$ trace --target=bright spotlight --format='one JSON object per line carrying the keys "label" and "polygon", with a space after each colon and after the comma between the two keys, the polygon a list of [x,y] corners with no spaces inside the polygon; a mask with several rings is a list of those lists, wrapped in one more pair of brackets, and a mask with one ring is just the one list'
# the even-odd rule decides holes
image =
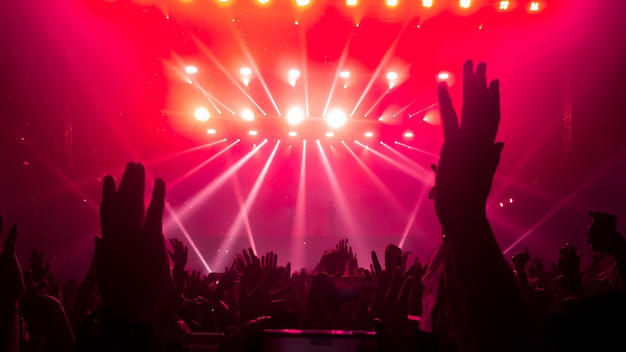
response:
{"label": "bright spotlight", "polygon": [[398,0],[386,0],[386,2],[387,6],[392,7],[394,7],[398,5]]}
{"label": "bright spotlight", "polygon": [[292,131],[288,132],[288,134],[289,136],[293,137],[297,136],[297,132],[293,131]]}
{"label": "bright spotlight", "polygon": [[187,72],[189,74],[194,74],[198,72],[198,68],[196,66],[190,65],[185,67],[185,72]]}
{"label": "bright spotlight", "polygon": [[350,72],[348,71],[341,71],[339,74],[340,77],[346,79],[350,77]]}
{"label": "bright spotlight", "polygon": [[215,129],[211,128],[209,129],[207,129],[207,133],[210,134],[216,134],[217,131]]}
{"label": "bright spotlight", "polygon": [[439,73],[437,77],[439,81],[440,80],[447,80],[449,77],[449,73],[445,72],[440,72],[442,73]]}
{"label": "bright spotlight", "polygon": [[301,108],[293,108],[288,111],[287,116],[286,118],[288,123],[292,125],[298,124],[304,120],[304,114]]}
{"label": "bright spotlight", "polygon": [[248,133],[249,135],[254,136],[258,135],[258,132],[255,130],[250,130]]}
{"label": "bright spotlight", "polygon": [[388,83],[389,89],[392,89],[395,85],[398,78],[398,74],[395,72],[391,71],[386,74],[386,76]]}
{"label": "bright spotlight", "polygon": [[422,5],[423,7],[427,7],[429,8],[433,6],[433,0],[422,0]]}
{"label": "bright spotlight", "polygon": [[438,73],[436,78],[437,82],[446,82],[449,87],[451,87],[454,83],[455,82],[454,75],[451,73],[447,71],[442,71]]}
{"label": "bright spotlight", "polygon": [[310,0],[296,0],[296,4],[299,6],[306,6],[310,4]]}
{"label": "bright spotlight", "polygon": [[327,117],[327,121],[328,125],[332,128],[337,128],[341,127],[346,123],[347,119],[346,114],[342,111],[338,109],[334,109],[329,113]]}
{"label": "bright spotlight", "polygon": [[540,3],[538,1],[534,1],[530,3],[529,7],[529,11],[532,12],[538,12],[540,9]]}
{"label": "bright spotlight", "polygon": [[241,116],[243,120],[248,121],[253,121],[255,117],[254,113],[250,110],[248,109],[246,109],[242,111]]}
{"label": "bright spotlight", "polygon": [[206,108],[202,107],[195,110],[194,117],[199,121],[204,121],[202,122],[209,120],[210,116],[210,114],[208,110]]}
{"label": "bright spotlight", "polygon": [[356,6],[357,4],[357,0],[346,0],[346,5],[349,6]]}
{"label": "bright spotlight", "polygon": [[373,135],[373,132],[368,132],[370,131],[364,133],[365,138],[366,137],[369,138],[373,137],[374,133]]}
{"label": "bright spotlight", "polygon": [[510,6],[510,1],[506,0],[501,0],[499,3],[499,10],[504,11],[508,10]]}
{"label": "bright spotlight", "polygon": [[252,70],[248,67],[242,67],[240,70],[240,72],[243,84],[246,86],[248,86],[249,85],[252,72]]}
{"label": "bright spotlight", "polygon": [[258,3],[262,4],[266,4],[270,1],[268,0],[257,0],[258,2]]}
{"label": "bright spotlight", "polygon": [[470,7],[471,5],[471,0],[460,0],[459,2],[459,6],[462,8],[466,8],[466,9]]}
{"label": "bright spotlight", "polygon": [[406,131],[403,133],[403,137],[406,139],[410,139],[414,137],[414,135],[413,131]]}
{"label": "bright spotlight", "polygon": [[[333,137],[334,135],[334,133],[332,132],[326,132],[325,135],[327,137]],[[319,140],[316,141],[319,142]]]}
{"label": "bright spotlight", "polygon": [[301,73],[299,70],[295,69],[292,69],[288,71],[289,83],[292,87],[295,87],[297,79],[300,77]]}

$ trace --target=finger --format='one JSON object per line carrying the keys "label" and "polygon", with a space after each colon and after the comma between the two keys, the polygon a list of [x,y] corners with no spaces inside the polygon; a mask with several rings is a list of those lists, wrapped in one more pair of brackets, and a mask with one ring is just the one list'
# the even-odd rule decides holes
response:
{"label": "finger", "polygon": [[17,234],[17,225],[13,224],[10,229],[9,234],[7,238],[4,243],[3,250],[3,254],[7,254],[11,256],[15,254],[15,249]]}
{"label": "finger", "polygon": [[438,98],[440,110],[440,114],[443,127],[444,142],[446,140],[454,139],[458,132],[458,118],[454,108],[450,94],[446,82],[440,82],[437,88]]}
{"label": "finger", "polygon": [[476,84],[480,86],[479,87],[483,89],[487,87],[486,82],[486,64],[483,62],[481,62],[477,65],[476,69],[475,76],[477,80]]}
{"label": "finger", "polygon": [[158,236],[161,238],[162,234],[162,224],[165,201],[166,187],[165,182],[159,178],[155,180],[151,201],[146,214],[146,234]]}
{"label": "finger", "polygon": [[500,96],[499,86],[500,84],[499,80],[496,79],[490,82],[488,90],[488,110],[487,114],[489,119],[485,128],[487,129],[489,136],[491,142],[495,141],[500,120],[501,115]]}
{"label": "finger", "polygon": [[168,249],[167,251],[171,260],[174,261],[174,253],[170,250]]}
{"label": "finger", "polygon": [[431,164],[430,166],[431,170],[435,173],[437,172],[437,165],[435,164]]}
{"label": "finger", "polygon": [[109,237],[115,233],[116,220],[115,215],[115,202],[116,186],[114,178],[110,175],[106,175],[103,180],[102,199],[100,208],[101,228],[103,237]]}
{"label": "finger", "polygon": [[374,272],[376,274],[381,272],[382,268],[381,264],[375,251],[373,249],[371,253],[371,254]]}
{"label": "finger", "polygon": [[393,274],[386,295],[386,303],[393,303],[397,301],[399,293],[403,283],[403,271],[401,267],[396,267],[393,272]]}
{"label": "finger", "polygon": [[143,226],[145,213],[144,204],[145,182],[145,170],[142,164],[138,163],[128,163],[123,175],[118,189],[116,201],[120,211],[122,224],[132,233],[138,233]]}
{"label": "finger", "polygon": [[412,288],[415,281],[414,277],[410,276],[405,279],[397,299],[398,306],[403,308],[408,306],[408,304],[411,293]]}

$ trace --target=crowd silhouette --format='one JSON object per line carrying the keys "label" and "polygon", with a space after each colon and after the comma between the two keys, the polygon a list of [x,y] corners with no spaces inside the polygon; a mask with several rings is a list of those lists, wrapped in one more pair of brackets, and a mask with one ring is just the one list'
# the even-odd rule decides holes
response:
{"label": "crowd silhouette", "polygon": [[[487,81],[486,64],[467,61],[463,67],[462,109],[458,117],[445,82],[437,87],[444,137],[439,163],[432,166],[436,176],[431,196],[441,228],[441,242],[424,261],[391,243],[386,247],[382,263],[374,250],[369,261],[358,260],[347,239],[343,239],[322,255],[317,266],[309,269],[278,265],[278,253],[270,252],[263,255],[243,248],[225,271],[206,274],[186,269],[188,248],[176,238],[166,242],[162,229],[166,192],[165,182],[157,178],[147,210],[144,203],[145,169],[141,163],[128,163],[119,184],[111,175],[104,178],[100,211],[101,236],[94,239],[93,261],[82,280],[58,281],[45,257],[45,251],[33,248],[28,265],[20,265],[15,254],[21,235],[16,224],[7,229],[0,218],[4,246],[0,255],[0,351],[399,351],[528,351],[625,350],[626,304],[624,289],[626,270],[626,242],[618,231],[616,215],[589,211],[588,249],[565,243],[549,269],[527,249],[506,258],[497,242],[484,209],[504,144],[496,141],[500,115],[499,81]],[[600,270],[599,261],[608,255],[615,264],[608,270]],[[581,268],[581,253],[594,256],[588,268]]]}

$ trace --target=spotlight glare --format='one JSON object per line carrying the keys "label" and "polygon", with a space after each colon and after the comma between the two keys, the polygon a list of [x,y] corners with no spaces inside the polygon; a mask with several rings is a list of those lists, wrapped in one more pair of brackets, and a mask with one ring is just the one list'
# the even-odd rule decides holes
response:
{"label": "spotlight glare", "polygon": [[251,75],[252,71],[249,67],[242,67],[240,70],[240,74],[244,76],[248,76]]}
{"label": "spotlight glare", "polygon": [[295,69],[290,69],[288,75],[289,73],[289,77],[293,79],[299,78],[301,74],[299,70]]}
{"label": "spotlight glare", "polygon": [[210,134],[216,134],[216,130],[212,128],[208,129],[207,128],[207,133]]}
{"label": "spotlight glare", "polygon": [[289,136],[293,137],[297,136],[297,132],[293,131],[292,131],[288,132],[288,134]]}
{"label": "spotlight glare", "polygon": [[398,5],[398,0],[386,0],[386,2],[387,6],[392,7],[394,7]]}
{"label": "spotlight glare", "polygon": [[198,121],[202,121],[203,122],[209,120],[210,116],[210,114],[208,110],[206,108],[202,107],[195,110],[194,116]]}
{"label": "spotlight glare", "polygon": [[255,117],[254,113],[250,110],[248,109],[246,109],[242,111],[241,116],[243,120],[248,121],[253,121]]}
{"label": "spotlight glare", "polygon": [[339,74],[340,77],[346,79],[350,77],[350,72],[348,71],[341,71]]}
{"label": "spotlight glare", "polygon": [[447,80],[449,77],[449,73],[445,72],[440,72],[442,73],[439,73],[437,77],[439,81],[440,80]]}
{"label": "spotlight glare", "polygon": [[393,72],[389,72],[386,74],[386,78],[389,80],[396,80],[398,78],[398,74],[397,73],[392,71]]}
{"label": "spotlight glare", "polygon": [[[334,133],[332,132],[327,132],[325,133],[326,137],[333,137],[334,135]],[[319,140],[316,141],[319,142]]]}
{"label": "spotlight glare", "polygon": [[296,0],[296,4],[299,6],[306,6],[310,4],[310,0]]}
{"label": "spotlight glare", "polygon": [[248,133],[249,135],[254,136],[258,135],[258,132],[255,130],[250,130]]}
{"label": "spotlight glare", "polygon": [[508,10],[510,5],[510,1],[506,0],[501,0],[499,3],[499,10],[504,11]]}
{"label": "spotlight glare", "polygon": [[270,1],[268,0],[257,0],[258,2],[258,3],[262,4],[266,4]]}
{"label": "spotlight glare", "polygon": [[529,11],[532,12],[538,12],[540,9],[540,5],[538,1],[534,1],[530,3],[529,7]]}
{"label": "spotlight glare", "polygon": [[470,7],[471,5],[471,0],[460,0],[459,2],[459,6],[466,9]]}
{"label": "spotlight glare", "polygon": [[338,109],[334,109],[328,114],[327,121],[328,125],[332,128],[337,128],[341,127],[347,122],[347,118],[345,113],[342,111]]}
{"label": "spotlight glare", "polygon": [[292,125],[298,124],[304,120],[304,114],[301,108],[293,108],[288,111],[287,116],[286,118],[288,123]]}
{"label": "spotlight glare", "polygon": [[364,133],[365,138],[366,137],[369,138],[373,137],[373,132],[368,132],[370,131]]}
{"label": "spotlight glare", "polygon": [[346,5],[349,6],[356,6],[357,4],[357,0],[346,0]]}
{"label": "spotlight glare", "polygon": [[190,74],[194,74],[198,72],[198,68],[196,66],[190,65],[185,67],[185,71]]}
{"label": "spotlight glare", "polygon": [[427,7],[429,8],[433,6],[433,0],[422,0],[422,5],[423,7]]}
{"label": "spotlight glare", "polygon": [[414,137],[414,133],[411,131],[406,131],[403,133],[403,137],[406,139],[410,139]]}

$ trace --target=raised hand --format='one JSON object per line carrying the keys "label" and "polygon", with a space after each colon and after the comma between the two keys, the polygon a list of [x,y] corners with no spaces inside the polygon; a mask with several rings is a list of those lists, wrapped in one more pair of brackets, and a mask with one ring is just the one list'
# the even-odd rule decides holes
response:
{"label": "raised hand", "polygon": [[30,257],[30,278],[33,282],[38,283],[42,280],[45,279],[49,272],[50,264],[47,260],[45,266],[43,264],[43,251],[38,251],[36,248],[32,250]]}
{"label": "raised hand", "polygon": [[519,272],[524,272],[525,268],[527,264],[530,260],[531,258],[529,252],[527,248],[525,248],[525,251],[516,253],[512,256],[512,260],[515,270]]}
{"label": "raised hand", "polygon": [[188,257],[188,247],[183,245],[183,244],[180,240],[173,238],[169,239],[172,249],[173,250],[167,250],[169,256],[174,266],[174,270],[175,269],[185,270],[184,269],[187,263]]}
{"label": "raised hand", "polygon": [[559,253],[560,255],[557,262],[558,263],[559,271],[564,275],[568,277],[573,277],[581,275],[580,268],[580,259],[582,252],[577,250],[577,246],[568,243],[561,247]]}
{"label": "raised hand", "polygon": [[593,218],[593,222],[588,228],[588,241],[593,251],[610,254],[618,260],[622,261],[626,260],[626,242],[621,234],[617,230],[617,215],[594,211],[589,211],[589,215]]}
{"label": "raised hand", "polygon": [[491,188],[493,176],[499,163],[503,143],[494,143],[500,119],[500,107],[499,80],[494,80],[487,86],[486,65],[480,62],[475,69],[472,60],[465,62],[463,69],[463,103],[460,124],[445,81],[439,84],[438,93],[443,129],[444,140],[439,164],[436,168],[436,178],[434,194],[435,209],[445,234],[451,231],[450,227],[463,226],[462,222],[473,222],[477,216],[485,218],[485,203]]}
{"label": "raised hand", "polygon": [[[18,230],[15,224],[10,227],[8,236],[4,241],[3,250],[0,256],[0,308],[5,309],[12,309],[16,308],[20,296],[24,293],[25,287],[21,269],[15,253],[15,248]],[[2,232],[4,218],[0,215],[0,235]]]}
{"label": "raised hand", "polygon": [[109,175],[104,178],[103,189],[103,196],[100,209],[102,234],[95,254],[97,279],[105,309],[120,315],[143,321],[150,318],[159,302],[172,292],[172,283],[162,229],[162,220],[165,201],[165,182],[159,178],[155,181],[151,201],[146,214],[144,202],[145,170],[141,163],[128,163],[118,189],[113,177]]}

